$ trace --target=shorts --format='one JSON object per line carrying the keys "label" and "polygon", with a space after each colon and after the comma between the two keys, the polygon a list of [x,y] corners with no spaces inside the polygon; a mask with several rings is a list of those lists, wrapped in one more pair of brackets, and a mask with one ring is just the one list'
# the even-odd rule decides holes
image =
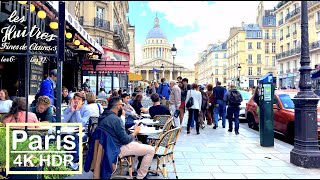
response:
{"label": "shorts", "polygon": [[186,102],[182,101],[181,102],[179,109],[185,109],[185,103]]}

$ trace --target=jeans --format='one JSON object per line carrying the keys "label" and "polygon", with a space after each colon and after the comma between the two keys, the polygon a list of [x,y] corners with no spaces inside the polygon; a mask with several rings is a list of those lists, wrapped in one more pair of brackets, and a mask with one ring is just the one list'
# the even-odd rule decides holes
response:
{"label": "jeans", "polygon": [[199,110],[197,109],[188,109],[189,116],[188,118],[187,131],[190,131],[190,127],[193,119],[196,123],[196,131],[199,132],[199,125],[200,127],[199,122]]}
{"label": "jeans", "polygon": [[237,107],[228,106],[228,110],[227,111],[228,115],[229,129],[230,130],[234,129],[233,128],[233,125],[232,122],[234,118],[235,126],[235,132],[238,132],[239,130],[239,115],[240,109],[241,108]]}
{"label": "jeans", "polygon": [[218,121],[219,117],[218,119],[219,113],[222,117],[222,126],[225,127],[226,121],[226,103],[222,100],[217,100],[217,102],[219,105],[219,107],[216,107],[214,104],[214,118],[215,126],[218,126]]}

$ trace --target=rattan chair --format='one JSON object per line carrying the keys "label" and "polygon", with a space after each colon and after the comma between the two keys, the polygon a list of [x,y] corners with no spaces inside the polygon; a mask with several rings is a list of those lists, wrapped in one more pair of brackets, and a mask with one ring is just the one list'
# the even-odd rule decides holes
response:
{"label": "rattan chair", "polygon": [[170,115],[156,115],[155,117],[154,115],[154,120],[158,121],[160,122],[156,125],[154,125],[160,127],[158,128],[163,128],[166,123],[171,117]]}
{"label": "rattan chair", "polygon": [[96,103],[99,103],[103,106],[108,106],[108,101],[105,99],[96,99]]}
{"label": "rattan chair", "polygon": [[155,145],[157,141],[159,141],[161,136],[166,132],[170,130],[174,127],[173,124],[173,117],[169,118],[171,119],[168,119],[162,129],[163,130],[160,134],[156,134],[150,135],[146,138],[149,140],[149,145],[155,146],[153,145]]}
{"label": "rattan chair", "polygon": [[[162,173],[163,177],[166,178],[167,178],[167,173],[166,164],[170,158],[173,164],[174,172],[176,176],[177,180],[178,178],[178,176],[176,170],[173,152],[174,152],[174,147],[181,131],[181,127],[177,127],[177,128],[172,129],[163,134],[158,142],[156,143],[155,148],[155,154],[154,156],[157,160],[157,165],[155,170],[149,170],[149,172],[158,172]],[[162,165],[162,166],[160,165],[161,163]]]}

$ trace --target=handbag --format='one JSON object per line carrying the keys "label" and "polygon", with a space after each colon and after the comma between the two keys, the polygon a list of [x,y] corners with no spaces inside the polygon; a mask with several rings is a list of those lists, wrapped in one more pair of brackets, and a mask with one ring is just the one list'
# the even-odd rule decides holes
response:
{"label": "handbag", "polygon": [[189,108],[193,106],[194,105],[194,101],[192,96],[191,98],[191,89],[190,92],[190,97],[186,105],[187,108]]}
{"label": "handbag", "polygon": [[180,110],[178,108],[176,111],[175,109],[174,116],[176,118],[178,118],[180,113]]}

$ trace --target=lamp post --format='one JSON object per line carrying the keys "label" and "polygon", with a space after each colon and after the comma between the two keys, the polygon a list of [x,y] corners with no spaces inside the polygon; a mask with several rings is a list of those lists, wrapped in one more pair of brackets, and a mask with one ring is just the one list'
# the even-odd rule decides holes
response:
{"label": "lamp post", "polygon": [[162,72],[162,76],[164,79],[164,65],[162,64],[160,68],[161,68]]}
{"label": "lamp post", "polygon": [[175,57],[177,53],[177,50],[174,43],[172,49],[171,47],[171,51],[173,58],[173,70],[172,75],[173,73],[172,78],[173,80],[174,78],[174,63]]}
{"label": "lamp post", "polygon": [[295,117],[294,124],[289,124],[288,126],[289,130],[294,138],[294,147],[290,153],[290,162],[298,166],[306,168],[320,168],[320,152],[318,144],[318,135],[317,128],[318,130],[317,119],[317,105],[319,98],[312,90],[312,86],[310,72],[311,72],[309,52],[308,29],[308,12],[307,1],[301,1],[301,58],[300,62],[301,66],[299,70],[300,72],[300,77],[299,86],[300,90],[298,93],[293,99],[295,106]]}
{"label": "lamp post", "polygon": [[240,88],[240,75],[241,69],[242,68],[240,64],[239,63],[237,69],[239,73],[238,80],[238,82],[239,84],[238,84]]}

